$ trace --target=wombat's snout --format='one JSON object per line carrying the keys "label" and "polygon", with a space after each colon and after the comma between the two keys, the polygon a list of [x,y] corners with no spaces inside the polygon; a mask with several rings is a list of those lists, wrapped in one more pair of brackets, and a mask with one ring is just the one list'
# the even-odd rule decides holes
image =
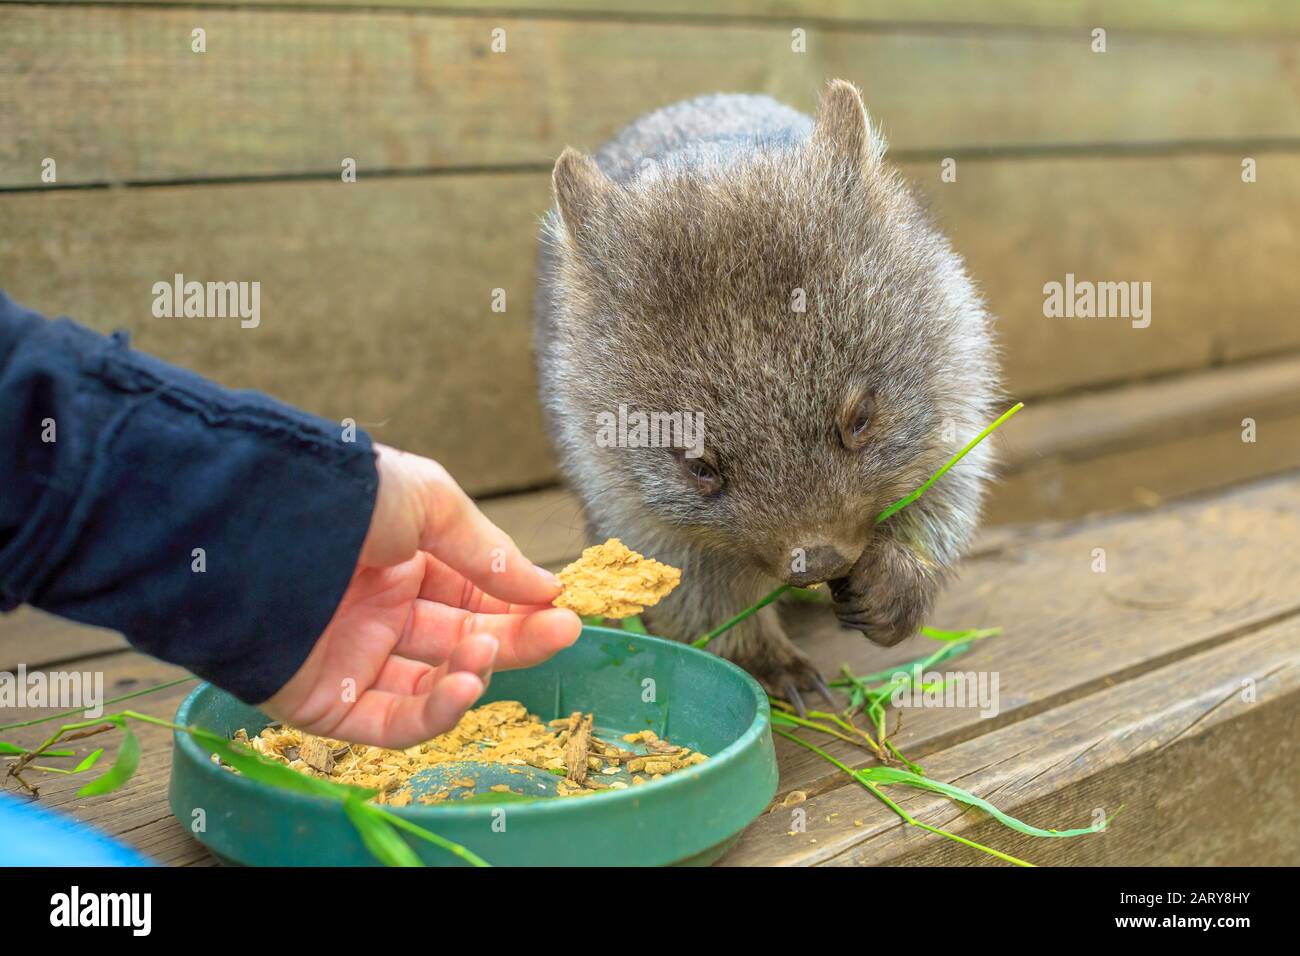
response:
{"label": "wombat's snout", "polygon": [[807,548],[795,549],[786,578],[786,583],[793,586],[800,587],[836,579],[847,575],[855,562],[856,556],[845,555],[836,545],[819,544]]}

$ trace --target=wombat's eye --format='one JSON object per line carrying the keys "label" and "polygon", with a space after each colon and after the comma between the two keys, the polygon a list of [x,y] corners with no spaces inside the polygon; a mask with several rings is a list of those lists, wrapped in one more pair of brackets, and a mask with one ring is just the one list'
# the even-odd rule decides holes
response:
{"label": "wombat's eye", "polygon": [[874,398],[870,391],[858,390],[849,396],[839,417],[838,428],[844,448],[851,450],[859,450],[868,443],[870,429],[874,418],[875,410]]}
{"label": "wombat's eye", "polygon": [[700,457],[686,457],[683,451],[678,450],[674,452],[685,473],[701,494],[712,495],[718,492],[724,483],[716,467]]}

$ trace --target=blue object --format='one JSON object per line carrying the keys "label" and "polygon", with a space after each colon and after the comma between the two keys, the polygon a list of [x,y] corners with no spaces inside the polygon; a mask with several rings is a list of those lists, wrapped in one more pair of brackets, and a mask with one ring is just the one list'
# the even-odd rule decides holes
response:
{"label": "blue object", "polygon": [[0,866],[144,866],[153,865],[147,858],[89,826],[30,802],[0,793]]}

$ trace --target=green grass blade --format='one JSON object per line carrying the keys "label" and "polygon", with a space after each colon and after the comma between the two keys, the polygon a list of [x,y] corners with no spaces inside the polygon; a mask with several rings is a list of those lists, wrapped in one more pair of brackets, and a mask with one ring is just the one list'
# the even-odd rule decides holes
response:
{"label": "green grass blade", "polygon": [[1023,403],[1018,403],[985,428],[918,488],[903,498],[892,504],[877,516],[876,523],[882,523],[918,499],[936,482],[972,450],[1020,410],[1024,407]]}
{"label": "green grass blade", "polygon": [[123,728],[123,739],[113,766],[104,774],[82,787],[77,793],[77,797],[87,797],[101,795],[115,791],[128,782],[139,766],[141,751],[139,739],[122,721],[118,724]]}
{"label": "green grass blade", "polygon": [[[887,669],[863,675],[849,675],[831,682],[832,687],[843,687],[879,684],[883,682],[892,686],[896,674],[909,673],[919,666],[923,669],[965,653],[970,647],[969,643],[946,644],[937,652]],[[873,689],[868,686],[863,689]]]}
{"label": "green grass blade", "polygon": [[1030,825],[1000,810],[990,802],[954,785],[945,783],[907,771],[889,767],[874,767],[855,772],[882,786],[897,785],[906,785],[935,792],[957,801],[983,810],[1009,828],[1031,836],[1057,838],[1081,836],[1098,832],[1096,828],[1091,827],[1062,830],[1044,829]]}
{"label": "green grass blade", "polygon": [[1036,865],[946,830],[917,820],[889,798],[875,784],[862,784],[879,799],[897,813],[905,822],[1018,866],[1025,867],[1033,867]]}
{"label": "green grass blade", "polygon": [[464,846],[450,841],[379,806],[372,805],[375,811],[385,817],[390,824],[428,842],[432,843],[477,867],[488,867],[492,865]]}
{"label": "green grass blade", "polygon": [[944,630],[928,627],[921,627],[921,633],[934,640],[949,642],[974,641],[998,635],[1002,632],[1002,627],[996,627],[981,629]]}
{"label": "green grass blade", "polygon": [[421,867],[425,865],[383,814],[374,813],[374,807],[356,798],[348,798],[343,803],[344,812],[357,831],[368,851],[387,867]]}
{"label": "green grass blade", "polygon": [[[30,750],[8,742],[0,741],[0,754],[11,755],[21,755],[30,752]],[[74,750],[46,750],[41,753],[41,757],[67,757],[76,755]]]}
{"label": "green grass blade", "polygon": [[690,646],[703,649],[714,639],[740,622],[773,602],[788,589],[789,585],[781,585],[756,603],[742,611],[726,622],[694,641]]}
{"label": "green grass blade", "polygon": [[[356,826],[357,819],[378,820],[383,826],[371,826],[364,832],[358,829],[367,848],[388,865],[422,865],[414,853],[391,828],[396,827],[434,844],[476,866],[490,866],[487,862],[463,846],[440,836],[366,801],[376,795],[377,791],[311,777],[257,754],[246,747],[238,746],[211,732],[197,728],[179,728],[189,733],[242,774],[275,787],[344,802],[346,812],[349,804],[361,805],[362,811],[353,810],[347,814]],[[415,863],[388,862],[405,858],[397,844],[404,848]],[[383,834],[385,830],[391,831],[392,840]]]}
{"label": "green grass blade", "polygon": [[812,751],[844,772],[883,802],[908,824],[921,828],[1011,863],[1022,866],[1034,866],[1032,864],[950,832],[918,821],[897,804],[880,791],[879,787],[864,777],[865,771],[856,771],[828,753],[794,734],[774,728],[775,732]]}
{"label": "green grass blade", "polygon": [[96,764],[104,752],[104,748],[98,748],[91,753],[78,764],[71,772],[75,774],[87,771]]}

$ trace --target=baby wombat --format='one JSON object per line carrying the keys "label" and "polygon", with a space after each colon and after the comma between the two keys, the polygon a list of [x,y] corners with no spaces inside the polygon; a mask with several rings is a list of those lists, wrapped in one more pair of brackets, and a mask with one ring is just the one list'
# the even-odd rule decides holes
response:
{"label": "baby wombat", "polygon": [[[915,633],[942,580],[972,537],[991,460],[981,445],[910,507],[877,526],[876,515],[919,485],[987,422],[997,390],[997,359],[984,306],[958,257],[896,171],[883,162],[884,140],[872,127],[856,87],[839,80],[829,85],[814,120],[765,96],[713,94],[642,116],[591,157],[566,148],[552,175],[557,205],[544,222],[535,333],[542,398],[564,471],[581,499],[594,540],[617,536],[636,550],[683,569],[681,588],[645,616],[652,634],[691,640],[758,600],[780,583],[829,582],[838,619],[884,646]],[[770,605],[721,637],[712,647],[747,668],[773,692],[799,701],[799,690],[825,687]],[[673,448],[637,429],[638,412],[658,422],[702,423],[702,437],[674,432]]]}

